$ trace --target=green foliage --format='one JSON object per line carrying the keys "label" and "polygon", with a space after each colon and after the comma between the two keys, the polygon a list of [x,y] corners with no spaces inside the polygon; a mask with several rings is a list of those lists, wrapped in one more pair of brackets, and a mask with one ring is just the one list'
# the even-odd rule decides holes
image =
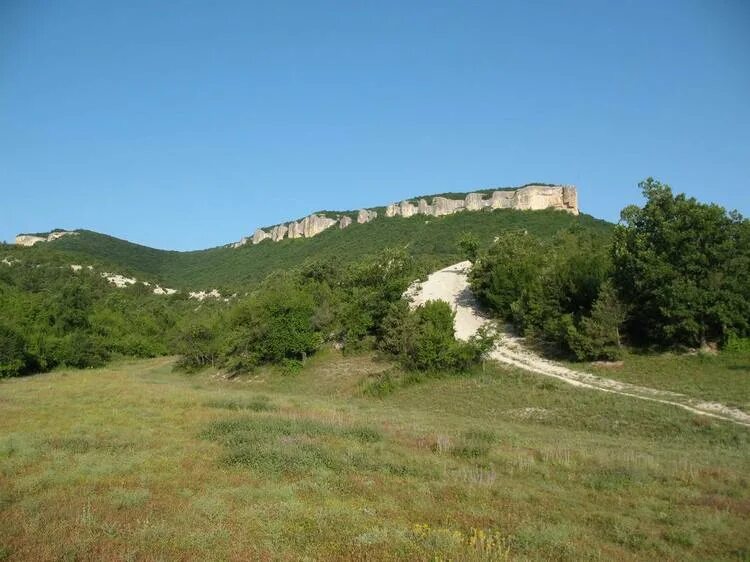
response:
{"label": "green foliage", "polygon": [[502,233],[491,247],[480,254],[471,276],[472,287],[482,302],[506,321],[512,322],[522,333],[547,350],[582,360],[617,359],[621,354],[621,327],[631,343],[644,345],[697,347],[708,342],[729,344],[730,338],[743,338],[750,334],[750,223],[736,213],[728,213],[720,206],[702,204],[682,194],[674,196],[669,187],[650,178],[641,184],[647,202],[643,208],[632,206],[623,210],[621,224],[617,226],[612,240],[598,232],[575,225],[549,239],[542,239],[524,232]]}
{"label": "green foliage", "polygon": [[488,246],[496,235],[507,230],[524,230],[543,238],[551,236],[559,230],[575,224],[600,232],[609,232],[613,225],[586,215],[576,216],[555,210],[525,211],[499,209],[493,211],[469,212],[440,217],[387,218],[382,216],[366,224],[353,224],[345,229],[332,228],[311,239],[287,239],[280,242],[265,241],[257,245],[249,244],[236,249],[228,246],[189,252],[166,251],[146,247],[105,235],[83,230],[76,236],[63,237],[53,242],[24,249],[25,254],[48,255],[54,252],[65,252],[71,256],[67,263],[100,262],[105,270],[132,274],[139,278],[152,280],[173,288],[225,287],[227,294],[246,291],[248,286],[259,283],[273,272],[298,268],[310,260],[327,261],[336,265],[356,263],[390,248],[403,248],[412,257],[431,264],[434,270],[461,260],[463,255],[455,243],[462,233],[469,232],[476,236],[482,247]]}
{"label": "green foliage", "polygon": [[645,342],[668,346],[697,346],[708,341],[722,342],[731,334],[743,336],[750,332],[750,223],[735,212],[729,213],[718,205],[701,203],[682,194],[674,196],[670,187],[649,178],[640,184],[647,201],[643,207],[631,206],[622,211],[620,224],[616,227],[612,252],[615,269],[614,279],[620,294],[630,309],[629,327],[632,334],[640,333]]}
{"label": "green foliage", "polygon": [[303,361],[307,355],[315,352],[322,343],[322,335],[313,322],[315,304],[312,294],[296,284],[294,280],[279,276],[269,280],[268,284],[240,303],[231,313],[228,328],[230,334],[228,344],[224,350],[225,357],[237,356],[241,361],[232,365],[234,370],[247,369],[261,363],[274,363],[281,364],[290,360]]}
{"label": "green foliage", "polygon": [[27,358],[25,350],[25,342],[22,336],[17,332],[11,328],[0,325],[0,378],[5,377],[21,375],[27,367]]}
{"label": "green foliage", "polygon": [[750,338],[740,338],[734,334],[730,334],[723,348],[724,351],[731,353],[750,353]]}
{"label": "green foliage", "polygon": [[544,248],[541,240],[524,232],[510,231],[501,234],[487,252],[473,267],[470,278],[474,293],[483,303],[505,320],[511,320],[513,316],[512,306],[522,292],[536,282],[544,262]]}
{"label": "green foliage", "polygon": [[[387,249],[376,255],[344,267],[330,260],[309,261],[297,270],[270,276],[252,293],[230,305],[226,314],[218,316],[212,326],[204,326],[197,335],[190,325],[179,338],[180,366],[189,371],[214,364],[234,373],[251,371],[260,364],[277,364],[288,374],[298,373],[307,357],[316,352],[325,341],[343,343],[346,351],[360,349],[375,341],[383,332],[383,323],[390,306],[398,301],[411,280],[419,273],[414,262],[404,251]],[[203,350],[210,347],[210,354]]]}
{"label": "green foliage", "polygon": [[620,337],[620,327],[625,319],[625,311],[617,296],[615,289],[610,282],[605,282],[601,288],[590,315],[582,318],[579,326],[569,325],[568,342],[577,359],[582,360],[588,360],[592,359],[614,361],[622,358],[623,352]]}
{"label": "green foliage", "polygon": [[472,262],[476,261],[481,244],[479,238],[471,232],[464,232],[458,240],[458,245],[464,258]]}
{"label": "green foliage", "polygon": [[493,245],[479,257],[470,275],[471,286],[479,300],[503,319],[514,324],[525,335],[549,351],[583,359],[608,359],[617,357],[619,352],[619,327],[623,320],[623,313],[614,290],[606,284],[609,274],[608,239],[586,230],[574,228],[561,232],[547,242],[525,232],[510,232],[500,235]]}
{"label": "green foliage", "polygon": [[[29,253],[27,248],[8,247],[4,257],[13,265],[0,264],[0,306],[3,322],[0,331],[0,372],[4,377],[49,370],[57,366],[90,367],[99,366],[113,356],[122,355],[149,357],[176,352],[172,342],[177,332],[178,318],[185,322],[209,309],[197,313],[186,302],[151,294],[113,288],[94,271],[84,269],[74,273],[70,268],[70,257],[57,252]],[[44,257],[44,262],[29,261],[30,257]]]}
{"label": "green foliage", "polygon": [[454,338],[454,314],[447,303],[440,301],[430,301],[410,312],[406,303],[401,302],[392,306],[384,325],[381,349],[397,356],[404,367],[411,370],[428,372],[451,371],[463,371],[480,362],[491,348],[494,341],[493,337],[487,333],[483,333],[475,339],[468,342],[459,341]]}
{"label": "green foliage", "polygon": [[204,323],[195,322],[182,329],[176,340],[175,351],[181,355],[176,366],[188,372],[196,371],[215,364],[219,356],[219,342],[215,328]]}

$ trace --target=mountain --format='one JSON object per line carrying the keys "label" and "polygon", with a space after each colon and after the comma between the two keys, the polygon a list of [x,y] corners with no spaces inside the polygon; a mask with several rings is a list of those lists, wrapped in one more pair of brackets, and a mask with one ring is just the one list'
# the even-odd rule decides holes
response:
{"label": "mountain", "polygon": [[[434,208],[439,207],[442,195],[422,197],[428,211],[420,214],[417,200],[410,200],[385,208],[377,208],[378,215],[360,224],[356,220],[346,221],[346,226],[327,227],[308,238],[282,238],[277,241],[265,240],[236,247],[229,245],[203,250],[182,252],[156,249],[88,230],[77,230],[75,236],[57,236],[48,241],[23,250],[31,253],[64,252],[78,263],[85,264],[93,262],[119,273],[129,274],[180,289],[221,288],[231,289],[259,281],[273,271],[296,267],[311,259],[332,259],[345,263],[389,247],[406,247],[411,254],[441,267],[461,258],[456,240],[467,231],[478,237],[481,244],[489,244],[500,231],[522,229],[547,238],[561,229],[576,226],[606,234],[611,230],[612,224],[585,214],[575,214],[554,209],[536,210],[519,210],[512,208],[496,208],[483,204],[473,210],[435,216]],[[318,214],[327,217],[356,217],[356,212],[325,211]],[[444,194],[469,199],[475,194]],[[425,201],[431,197],[433,203],[431,207]],[[450,202],[464,199],[442,199]],[[502,195],[504,202],[510,196]],[[400,210],[387,212],[394,207]]]}

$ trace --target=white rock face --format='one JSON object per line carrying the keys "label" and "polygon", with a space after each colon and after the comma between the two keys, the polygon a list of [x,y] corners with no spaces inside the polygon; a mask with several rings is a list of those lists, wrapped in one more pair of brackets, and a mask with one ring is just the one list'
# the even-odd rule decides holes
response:
{"label": "white rock face", "polygon": [[490,199],[490,207],[493,209],[510,208],[514,207],[515,196],[516,192],[514,191],[494,191]]}
{"label": "white rock face", "polygon": [[270,235],[261,229],[256,229],[256,230],[252,238],[252,242],[254,245],[257,244],[270,237]]}
{"label": "white rock face", "polygon": [[578,215],[577,193],[575,186],[555,186],[529,185],[515,190],[494,191],[487,199],[483,193],[470,193],[463,199],[451,199],[439,196],[434,197],[430,205],[425,199],[420,199],[415,210],[413,205],[407,202],[389,205],[386,209],[386,216],[390,217],[401,216],[407,217],[416,214],[432,216],[446,216],[463,210],[472,211],[479,211],[485,208],[496,209],[509,208],[523,210],[560,209]]}
{"label": "white rock face", "polygon": [[578,216],[579,212],[578,207],[577,190],[574,186],[563,186],[562,194],[562,198],[563,208],[569,212],[570,212]]}
{"label": "white rock face", "polygon": [[[178,292],[176,289],[168,288],[163,288],[157,285],[153,290],[153,294],[160,295],[172,295]],[[144,282],[145,283],[143,284],[148,286],[148,284]]]}
{"label": "white rock face", "polygon": [[124,288],[137,282],[137,279],[133,278],[126,277],[122,275],[118,274],[111,274],[106,272],[102,272],[101,275],[104,278],[109,282],[114,285],[118,288]]}
{"label": "white rock face", "polygon": [[418,210],[418,214],[425,215],[432,215],[433,211],[432,206],[429,205],[425,199],[420,199],[417,206]]}
{"label": "white rock face", "polygon": [[288,237],[291,239],[301,238],[303,236],[303,232],[301,227],[299,223],[295,222],[292,222],[287,225],[288,229]]}
{"label": "white rock face", "polygon": [[486,206],[485,202],[481,194],[477,193],[471,193],[466,196],[465,202],[465,206],[466,210],[471,211],[478,211]]}
{"label": "white rock face", "polygon": [[407,218],[417,214],[418,210],[418,207],[414,205],[407,201],[402,201],[399,206],[399,211],[400,216]]}
{"label": "white rock face", "polygon": [[22,246],[32,246],[39,242],[46,242],[48,238],[32,235],[17,235],[15,238],[15,244]]}
{"label": "white rock face", "polygon": [[550,208],[562,209],[577,215],[578,213],[576,189],[572,186],[556,186],[552,187],[548,186],[531,185],[520,189],[515,192],[515,204],[513,208],[524,210],[540,210]]}
{"label": "white rock face", "polygon": [[441,197],[435,197],[432,204],[434,216],[442,216],[452,214],[464,208],[464,200],[454,200]]}
{"label": "white rock face", "polygon": [[72,264],[71,263],[70,267],[73,272],[77,272],[81,271],[83,267],[82,265]]}
{"label": "white rock face", "polygon": [[[531,184],[514,190],[497,190],[488,195],[476,192],[467,194],[464,199],[453,199],[437,196],[430,203],[425,199],[420,199],[416,205],[406,200],[388,205],[385,211],[385,217],[408,217],[419,215],[440,217],[463,211],[477,212],[486,209],[510,209],[527,210],[560,209],[576,215],[579,213],[576,187],[564,185],[551,186]],[[313,237],[336,224],[341,228],[345,228],[352,224],[352,219],[344,215],[337,220],[320,215],[312,214],[299,221],[273,227],[270,233],[258,228],[251,239],[254,245],[268,238],[274,241],[279,241],[286,237],[294,239]],[[377,212],[366,209],[360,209],[356,220],[360,224],[367,223],[377,217]],[[247,243],[249,238],[244,238],[232,246],[237,247]]]}
{"label": "white rock face", "polygon": [[365,209],[361,209],[358,213],[357,220],[358,224],[364,224],[371,221],[377,217],[377,212],[375,211]]}
{"label": "white rock face", "polygon": [[41,236],[25,234],[20,234],[15,237],[15,245],[26,246],[32,246],[39,242],[47,242],[55,240],[67,235],[77,235],[79,232],[69,231],[57,231],[49,233],[45,236]]}
{"label": "white rock face", "polygon": [[279,225],[272,228],[270,238],[271,236],[272,241],[277,242],[283,239],[288,231],[288,227],[284,225]]}
{"label": "white rock face", "polygon": [[302,228],[303,235],[306,239],[315,236],[321,232],[334,225],[338,222],[334,219],[331,219],[327,217],[313,214],[303,219],[300,224]]}
{"label": "white rock face", "polygon": [[211,289],[213,290],[206,292],[207,291],[189,292],[188,297],[192,299],[196,299],[202,301],[208,298],[212,298],[221,299],[222,297],[217,289]]}

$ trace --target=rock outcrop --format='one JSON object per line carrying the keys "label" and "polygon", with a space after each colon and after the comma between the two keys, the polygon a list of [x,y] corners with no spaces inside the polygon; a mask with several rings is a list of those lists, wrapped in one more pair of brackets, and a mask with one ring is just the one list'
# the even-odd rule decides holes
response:
{"label": "rock outcrop", "polygon": [[67,231],[57,230],[44,235],[20,234],[15,237],[15,244],[21,246],[32,246],[39,242],[49,242],[60,238],[67,235],[77,235],[79,232],[71,231]]}
{"label": "rock outcrop", "polygon": [[313,214],[304,218],[301,222],[303,237],[309,238],[317,235],[328,228],[336,224],[339,221],[327,217]]}
{"label": "rock outcrop", "polygon": [[453,214],[460,211],[479,211],[486,208],[493,209],[510,208],[520,210],[560,209],[578,215],[577,195],[575,186],[557,186],[535,185],[531,184],[515,190],[494,191],[486,197],[484,193],[468,193],[464,199],[452,199],[439,196],[433,197],[431,205],[424,199],[420,199],[416,206],[409,201],[403,201],[397,204],[391,204],[386,209],[386,217],[392,217],[398,216],[409,217],[418,214],[438,217]]}
{"label": "rock outcrop", "polygon": [[[529,184],[516,189],[511,189],[469,193],[462,199],[453,199],[436,195],[430,202],[423,198],[417,201],[407,200],[390,204],[385,209],[385,217],[411,217],[417,215],[440,217],[463,211],[475,212],[484,210],[505,209],[530,210],[559,209],[576,215],[579,213],[576,187],[566,185],[551,185]],[[313,237],[338,223],[340,229],[349,227],[353,222],[351,217],[345,215],[335,219],[313,213],[297,222],[274,226],[267,232],[259,228],[251,238],[244,237],[232,246],[237,247],[250,242],[257,244],[267,239],[277,242],[286,237],[292,239]],[[357,224],[363,224],[371,221],[379,215],[374,210],[360,209],[357,216]]]}
{"label": "rock outcrop", "polygon": [[270,238],[271,236],[272,241],[277,242],[284,238],[288,231],[288,227],[284,225],[276,225],[271,231]]}
{"label": "rock outcrop", "polygon": [[105,272],[103,272],[99,275],[118,288],[124,288],[130,285],[134,285],[138,280],[135,278],[127,277],[123,275]]}
{"label": "rock outcrop", "polygon": [[337,224],[344,228],[352,223],[352,219],[346,216],[335,219],[320,215],[315,214],[307,216],[298,222],[291,222],[285,225],[278,225],[271,228],[268,232],[262,229],[257,229],[251,239],[244,237],[238,242],[231,245],[238,248],[252,240],[252,244],[257,244],[267,239],[277,242],[287,238],[293,239],[300,238],[309,238],[317,235],[321,232]]}
{"label": "rock outcrop", "polygon": [[188,299],[196,299],[202,301],[208,298],[221,299],[222,297],[221,293],[217,289],[213,289],[210,291],[206,291],[188,292]]}
{"label": "rock outcrop", "polygon": [[357,222],[359,224],[364,224],[376,218],[377,218],[377,212],[372,210],[362,209],[358,211]]}
{"label": "rock outcrop", "polygon": [[268,238],[270,238],[270,235],[261,229],[256,229],[256,230],[252,238],[252,242],[253,244],[257,244]]}

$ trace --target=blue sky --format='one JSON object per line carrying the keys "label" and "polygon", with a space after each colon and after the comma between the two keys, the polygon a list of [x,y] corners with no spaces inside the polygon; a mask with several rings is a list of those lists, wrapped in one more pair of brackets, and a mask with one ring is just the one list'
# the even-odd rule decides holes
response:
{"label": "blue sky", "polygon": [[11,240],[16,232],[85,227],[156,247],[175,249],[204,248],[235,240],[261,226],[304,216],[314,210],[375,206],[419,194],[538,182],[576,183],[583,211],[614,221],[624,205],[640,201],[637,181],[652,175],[691,195],[750,213],[750,3],[745,0],[679,1],[337,2],[251,2],[0,0],[0,239]]}

